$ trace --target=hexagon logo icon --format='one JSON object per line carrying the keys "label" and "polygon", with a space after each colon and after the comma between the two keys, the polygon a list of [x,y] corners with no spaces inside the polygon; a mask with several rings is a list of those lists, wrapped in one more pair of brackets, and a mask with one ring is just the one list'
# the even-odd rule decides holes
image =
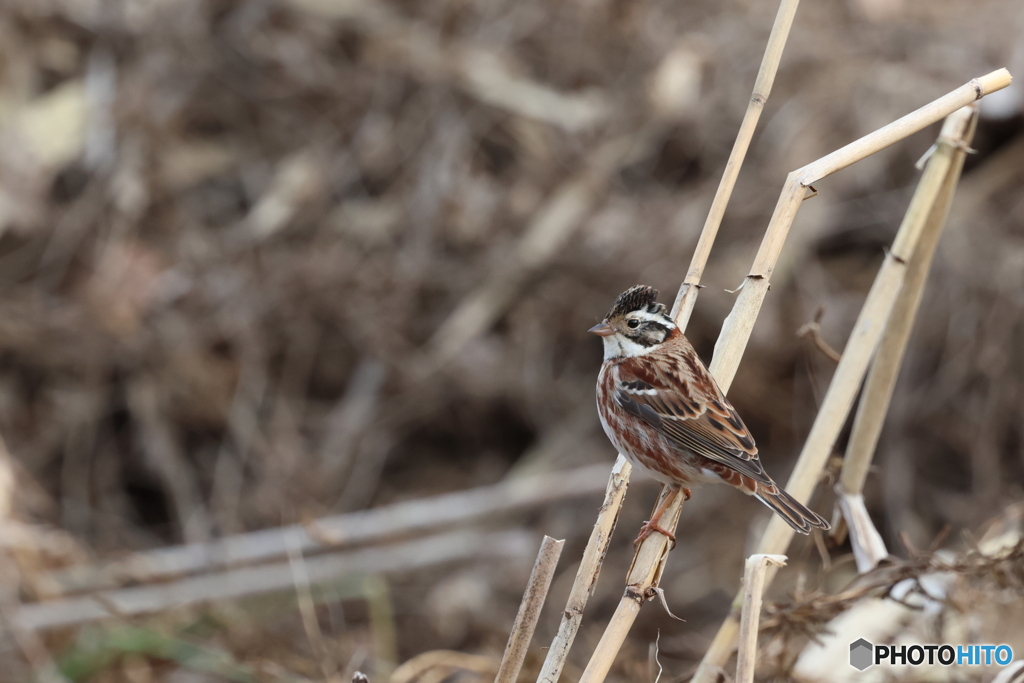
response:
{"label": "hexagon logo icon", "polygon": [[873,664],[873,644],[863,638],[860,638],[850,644],[850,665],[862,672]]}

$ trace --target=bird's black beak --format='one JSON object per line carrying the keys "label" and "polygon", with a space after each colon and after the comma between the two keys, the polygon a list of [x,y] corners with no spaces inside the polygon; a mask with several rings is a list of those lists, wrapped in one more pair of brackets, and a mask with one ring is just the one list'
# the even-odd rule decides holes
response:
{"label": "bird's black beak", "polygon": [[615,334],[615,330],[606,322],[601,322],[588,330],[588,332],[598,336],[605,337],[610,336]]}

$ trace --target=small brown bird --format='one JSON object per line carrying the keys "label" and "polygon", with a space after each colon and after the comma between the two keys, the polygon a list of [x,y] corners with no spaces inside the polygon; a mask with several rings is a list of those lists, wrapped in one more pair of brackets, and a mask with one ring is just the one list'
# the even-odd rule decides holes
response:
{"label": "small brown bird", "polygon": [[604,340],[604,360],[597,382],[597,407],[605,433],[621,454],[658,481],[674,489],[641,529],[637,543],[656,530],[674,540],[673,534],[658,526],[662,514],[680,490],[689,500],[691,487],[705,483],[727,483],[758,499],[776,512],[798,532],[808,534],[812,527],[828,530],[829,523],[792,497],[768,476],[762,465],[752,436],[682,332],[677,328],[664,305],[656,302],[658,290],[638,284],[620,295],[602,322],[588,330]]}

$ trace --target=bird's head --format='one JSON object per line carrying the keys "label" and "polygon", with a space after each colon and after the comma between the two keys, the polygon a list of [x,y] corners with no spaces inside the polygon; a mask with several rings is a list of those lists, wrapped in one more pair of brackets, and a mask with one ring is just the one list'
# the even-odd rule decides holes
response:
{"label": "bird's head", "polygon": [[605,355],[605,359],[637,356],[646,354],[662,343],[677,329],[665,305],[657,302],[658,291],[646,285],[635,285],[618,296],[614,304],[602,322],[590,328],[589,332],[603,338]]}

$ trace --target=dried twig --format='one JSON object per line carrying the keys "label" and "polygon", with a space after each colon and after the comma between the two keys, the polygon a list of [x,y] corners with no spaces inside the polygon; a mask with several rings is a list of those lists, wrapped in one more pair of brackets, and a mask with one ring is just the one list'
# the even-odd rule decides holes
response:
{"label": "dried twig", "polygon": [[386,377],[386,368],[378,361],[365,359],[358,364],[353,372],[343,397],[331,411],[326,420],[326,431],[319,450],[319,455],[324,468],[324,477],[334,477],[345,471],[359,438],[370,423],[376,412],[382,386]]}
{"label": "dried twig", "polygon": [[757,659],[757,641],[758,629],[766,571],[769,564],[776,566],[785,566],[787,558],[783,555],[754,554],[746,560],[743,582],[743,603],[735,683],[752,683]]}
{"label": "dried twig", "polygon": [[127,393],[129,406],[139,425],[140,435],[148,462],[159,475],[173,504],[182,537],[189,542],[201,542],[210,538],[210,521],[200,490],[199,483],[162,411],[155,382],[149,379],[143,379],[129,384]]}
{"label": "dried twig", "polygon": [[[604,680],[643,603],[655,596],[654,588],[660,578],[670,548],[668,538],[662,534],[651,534],[638,548],[626,581],[626,589],[581,678],[579,683],[595,683]],[[668,506],[661,519],[661,524],[668,529],[675,529],[682,509],[681,496],[676,496],[678,503]],[[660,506],[668,492],[667,487],[662,492],[656,505]]]}
{"label": "dried twig", "polygon": [[818,634],[826,623],[867,596],[888,597],[897,586],[908,580],[915,582],[915,591],[921,591],[920,578],[928,574],[946,574],[970,580],[993,581],[1002,588],[1019,592],[1024,591],[1024,543],[1018,539],[1011,545],[992,547],[984,551],[972,549],[952,559],[932,554],[921,554],[910,559],[896,562],[892,565],[877,567],[864,574],[859,575],[847,586],[835,594],[814,593],[802,599],[767,605],[762,629],[770,634],[783,633]]}
{"label": "dried twig", "polygon": [[304,557],[301,552],[294,548],[289,551],[289,563],[293,573],[296,598],[304,630],[311,647],[319,663],[325,680],[329,681],[338,675],[338,667],[327,646],[316,614],[314,601]]}
{"label": "dried twig", "polygon": [[[18,563],[13,553],[6,549],[0,549],[0,560],[3,564],[4,571],[0,572],[0,643],[6,649],[14,647],[20,650],[23,657],[32,673],[32,678],[40,683],[69,683],[68,679],[59,670],[44,641],[34,629],[24,627],[18,620],[20,609],[17,592],[19,577]],[[5,663],[5,674],[20,677],[27,674],[18,672],[22,667],[9,661]],[[8,520],[0,520],[0,525],[6,524]]]}
{"label": "dried twig", "polygon": [[564,542],[545,536],[542,543],[517,615],[515,620],[494,683],[515,683],[525,658],[537,624]]}
{"label": "dried twig", "polygon": [[822,353],[837,364],[841,358],[841,354],[831,347],[821,334],[820,320],[823,310],[819,308],[814,320],[803,325],[798,329],[796,335],[801,338],[809,339]]}
{"label": "dried twig", "polygon": [[551,644],[537,680],[541,683],[557,683],[578,630],[587,601],[595,589],[603,561],[608,549],[626,491],[632,467],[624,457],[619,455],[612,470],[598,517],[585,550],[565,608],[562,613],[558,631]]}

